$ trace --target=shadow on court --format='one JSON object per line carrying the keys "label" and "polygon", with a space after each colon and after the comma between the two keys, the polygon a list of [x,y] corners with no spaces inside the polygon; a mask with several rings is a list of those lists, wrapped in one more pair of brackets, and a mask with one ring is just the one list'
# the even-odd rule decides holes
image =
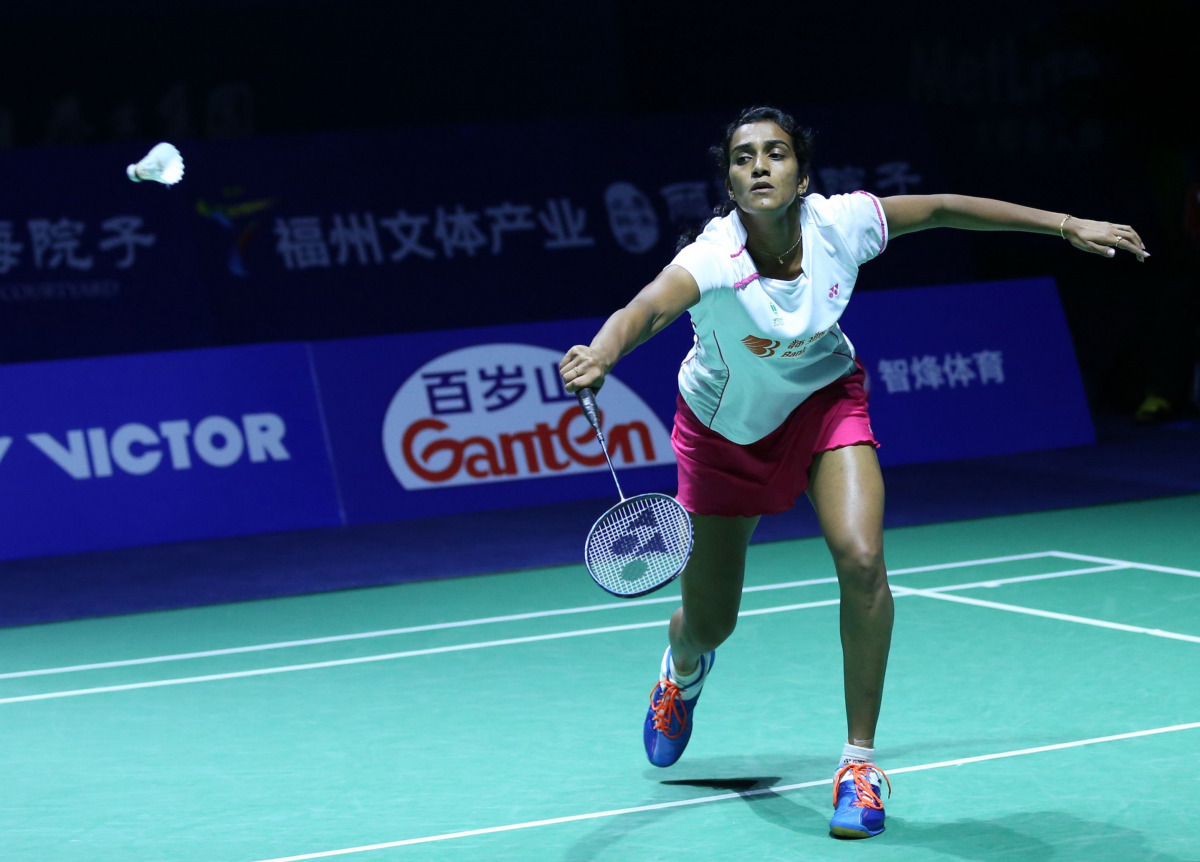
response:
{"label": "shadow on court", "polygon": [[[826,858],[827,853],[841,856],[837,841],[828,835],[832,788],[829,784],[778,793],[773,788],[820,778],[830,770],[829,758],[763,755],[692,760],[667,770],[647,769],[642,775],[655,789],[641,804],[650,805],[736,793],[740,799],[635,812],[599,820],[561,853],[563,862],[588,862],[622,858],[620,848],[641,849],[657,831],[670,830],[674,816],[710,809],[710,828],[739,831],[736,807],[749,812],[779,830],[778,842],[769,847],[745,846],[746,858],[775,858],[777,852],[801,853],[797,858]],[[891,800],[888,830],[869,844],[903,859],[955,859],[979,862],[1200,862],[1200,856],[1179,856],[1155,850],[1146,833],[1065,812],[1047,811],[1013,814],[991,819],[972,819],[968,814],[989,804],[987,799],[958,798],[945,800],[946,822],[931,822],[897,816],[903,808],[902,800]],[[916,744],[896,749],[893,754],[928,755],[941,746]],[[979,739],[980,750],[1002,750],[1006,743],[995,739]],[[1015,748],[1038,745],[1039,741],[1027,738],[1008,741]],[[1063,780],[1078,783],[1079,775],[1065,775]],[[1072,797],[1087,789],[1071,789]],[[963,750],[961,739],[953,747]]]}
{"label": "shadow on court", "polygon": [[[878,850],[884,845],[900,859],[944,858],[982,862],[1196,862],[1197,858],[1154,851],[1142,832],[1084,819],[1065,813],[1049,811],[984,820],[963,819],[945,823],[927,823],[890,816],[886,833],[870,841],[870,848]],[[815,858],[812,853],[840,854],[836,846],[857,842],[841,842],[828,836],[828,818],[831,811],[828,788],[814,788],[799,792],[783,794],[764,792],[742,797],[747,809],[782,832],[772,847],[745,846],[746,858],[773,858],[776,851],[800,853],[796,858]],[[608,819],[569,846],[560,858],[565,862],[584,862],[622,858],[616,848],[637,831],[661,829],[674,813],[691,810],[687,807],[643,812]],[[780,781],[776,776],[668,781],[663,784],[697,787],[712,791],[745,793],[766,790]],[[735,818],[716,814],[711,829],[738,829]],[[734,799],[716,805],[738,804]]]}
{"label": "shadow on court", "polygon": [[[938,825],[889,817],[888,832],[894,844],[929,849],[949,858],[985,862],[1086,862],[1196,862],[1196,855],[1189,859],[1153,850],[1143,833],[1105,823],[1082,819],[1066,813],[1048,811],[1011,815],[993,820],[959,820]],[[1148,805],[1147,812],[1155,811],[1154,806]],[[1077,781],[1077,775],[1066,780]]]}
{"label": "shadow on court", "polygon": [[[741,799],[709,804],[724,805],[745,803],[770,822],[801,832],[827,834],[827,823],[814,816],[811,810],[797,804],[796,798],[771,792],[770,788],[782,783],[791,783],[778,775],[762,775],[767,769],[787,775],[819,775],[829,763],[815,758],[798,759],[781,756],[762,756],[754,758],[741,757],[694,760],[668,770],[646,770],[642,776],[657,784],[659,791],[641,804],[651,805],[691,798],[701,798],[728,793],[746,794]],[[590,862],[599,858],[612,858],[611,849],[643,830],[659,828],[674,815],[695,810],[695,806],[685,806],[632,813],[596,821],[596,826],[570,845],[561,856],[562,862]],[[701,792],[689,797],[679,795],[677,788],[695,788]],[[663,778],[673,774],[681,774],[680,778]]]}

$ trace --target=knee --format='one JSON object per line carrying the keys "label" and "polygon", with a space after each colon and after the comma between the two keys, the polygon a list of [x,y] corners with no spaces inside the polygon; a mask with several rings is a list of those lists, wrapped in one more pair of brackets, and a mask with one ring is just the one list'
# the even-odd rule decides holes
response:
{"label": "knee", "polygon": [[700,616],[699,617],[685,616],[684,621],[684,630],[687,639],[698,652],[707,652],[715,649],[728,639],[735,629],[737,621],[737,612]]}
{"label": "knee", "polygon": [[834,555],[839,581],[843,592],[849,592],[861,595],[872,596],[887,591],[887,576],[882,547],[868,542],[863,542],[839,549]]}

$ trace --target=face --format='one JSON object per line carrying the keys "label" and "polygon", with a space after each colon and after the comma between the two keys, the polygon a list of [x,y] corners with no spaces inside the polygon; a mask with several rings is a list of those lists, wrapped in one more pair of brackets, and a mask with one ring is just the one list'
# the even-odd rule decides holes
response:
{"label": "face", "polygon": [[791,204],[799,193],[804,193],[808,184],[808,176],[799,177],[799,164],[789,135],[774,122],[764,121],[741,126],[735,131],[730,146],[730,165],[726,181],[727,189],[740,208],[746,212],[769,211],[785,208]]}

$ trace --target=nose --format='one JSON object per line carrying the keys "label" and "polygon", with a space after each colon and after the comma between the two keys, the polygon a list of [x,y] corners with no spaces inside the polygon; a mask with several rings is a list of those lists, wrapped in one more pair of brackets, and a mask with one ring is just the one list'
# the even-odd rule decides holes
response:
{"label": "nose", "polygon": [[757,177],[769,174],[769,161],[761,155],[756,156],[752,171],[752,176]]}

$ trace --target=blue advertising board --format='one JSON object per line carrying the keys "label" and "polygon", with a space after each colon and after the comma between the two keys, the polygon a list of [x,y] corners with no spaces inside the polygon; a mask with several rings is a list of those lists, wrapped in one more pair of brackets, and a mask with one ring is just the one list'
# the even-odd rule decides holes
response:
{"label": "blue advertising board", "polygon": [[0,369],[0,501],[0,559],[340,524],[341,520],[305,344],[281,344],[6,366]]}
{"label": "blue advertising board", "polygon": [[[575,343],[589,344],[603,320],[578,320],[316,343],[313,355],[347,522],[357,523],[524,506],[618,495],[602,454],[579,409],[576,397],[564,391],[556,368],[564,352]],[[674,488],[675,474],[669,439],[676,394],[675,370],[691,342],[691,327],[682,318],[620,362],[597,398],[624,493]]]}
{"label": "blue advertising board", "polygon": [[[586,450],[587,427],[572,397],[563,393],[554,369],[566,347],[590,341],[603,319],[582,320],[334,342],[314,346],[314,357],[347,519],[351,523],[543,504],[615,493],[596,443]],[[872,420],[884,465],[926,462],[1090,444],[1094,434],[1065,319],[1051,278],[989,284],[970,284],[865,293],[854,298],[842,322],[870,376]],[[597,402],[608,411],[607,432],[625,492],[675,489],[668,437],[674,411],[677,369],[692,340],[686,315],[618,363]],[[629,432],[646,428],[645,445]]]}
{"label": "blue advertising board", "polygon": [[[582,319],[327,341],[200,350],[0,367],[0,559],[258,532],[397,520],[618,496],[603,454],[573,395],[564,392],[556,365],[570,345],[590,342],[604,318]],[[872,420],[884,466],[956,459],[1091,444],[1094,434],[1073,349],[1053,279],[873,291],[855,297],[841,321],[869,375]],[[674,461],[669,442],[680,362],[692,344],[692,331],[686,314],[617,364],[598,398],[610,451],[624,494],[675,489]]]}
{"label": "blue advertising board", "polygon": [[868,293],[854,298],[842,319],[843,330],[849,335],[868,374],[872,425],[880,442],[879,459],[885,465],[931,462],[1093,444],[1095,435],[1071,339],[1053,279],[1042,279],[940,286]]}

